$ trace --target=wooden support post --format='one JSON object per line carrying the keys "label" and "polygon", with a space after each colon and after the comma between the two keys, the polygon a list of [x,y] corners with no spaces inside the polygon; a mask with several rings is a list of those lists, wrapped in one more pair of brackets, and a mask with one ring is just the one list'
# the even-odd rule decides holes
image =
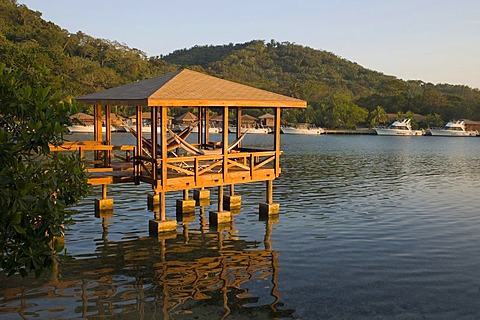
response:
{"label": "wooden support post", "polygon": [[[223,183],[226,183],[228,179],[228,147],[229,143],[228,134],[228,106],[225,106],[223,110],[223,123],[222,142],[222,146],[223,146],[222,150],[223,158],[222,167],[223,179]],[[222,197],[222,203],[223,201],[223,195]],[[223,192],[223,187],[222,189],[222,194]],[[218,209],[221,210],[223,209]]]}
{"label": "wooden support post", "polygon": [[202,107],[198,107],[198,120],[197,127],[198,125],[197,142],[199,145],[203,144],[202,137],[203,125],[202,120],[203,122],[203,109]]}
{"label": "wooden support post", "polygon": [[193,197],[196,202],[197,207],[198,206],[201,206],[210,205],[210,190],[203,188],[199,189],[195,189],[193,193]]}
{"label": "wooden support post", "polygon": [[237,131],[236,135],[237,139],[242,135],[241,131],[242,121],[242,109],[243,108],[239,107],[237,109],[237,114],[236,123]]}
{"label": "wooden support post", "polygon": [[102,184],[102,198],[100,199],[95,199],[95,214],[96,216],[100,216],[102,211],[113,211],[113,198],[107,198],[107,186],[106,184]]}
{"label": "wooden support post", "polygon": [[273,181],[271,180],[267,180],[266,183],[266,202],[269,203],[273,203]]}
{"label": "wooden support post", "polygon": [[241,210],[241,196],[239,195],[235,195],[234,189],[234,185],[232,183],[230,186],[230,194],[228,195],[224,195],[223,199],[223,206],[224,210],[227,210],[232,212],[233,213],[239,213]]}
{"label": "wooden support post", "polygon": [[221,224],[230,223],[232,218],[230,211],[224,211],[223,208],[223,186],[219,186],[218,189],[218,210],[216,211],[210,211],[209,214],[209,221],[210,225],[217,226]]}
{"label": "wooden support post", "polygon": [[274,141],[274,145],[275,157],[274,168],[275,178],[279,177],[280,173],[280,157],[281,153],[280,146],[281,121],[281,108],[275,108],[275,124]]}
{"label": "wooden support post", "polygon": [[269,216],[278,215],[279,213],[279,203],[274,203],[273,200],[273,180],[267,180],[266,183],[266,202],[264,203],[260,203],[259,206],[259,212],[260,218],[261,220],[268,219],[271,217]]}
{"label": "wooden support post", "polygon": [[167,175],[167,160],[168,156],[167,145],[167,107],[162,106],[161,109],[161,158],[162,156],[161,163],[161,182],[162,190],[166,190],[168,176]]}
{"label": "wooden support post", "polygon": [[[204,108],[204,112],[205,124],[203,130],[204,130],[203,135],[204,133],[204,142],[205,144],[209,143],[209,130],[210,126],[209,121],[209,108],[207,107]],[[227,132],[228,134],[228,131]]]}
{"label": "wooden support post", "polygon": [[151,108],[151,138],[152,152],[151,156],[153,161],[152,166],[151,179],[152,177],[152,189],[156,189],[157,185],[158,167],[158,161],[157,163],[158,155],[158,134],[157,130],[158,126],[158,114],[157,109],[159,109],[155,106]]}
{"label": "wooden support post", "polygon": [[165,191],[159,194],[160,205],[155,208],[156,212],[154,214],[154,219],[149,220],[149,234],[152,235],[157,236],[160,234],[170,233],[175,231],[177,226],[177,221],[174,219],[166,219]]}
{"label": "wooden support post", "polygon": [[151,194],[148,194],[147,197],[147,206],[149,210],[153,210],[153,211],[157,210],[160,206],[164,206],[165,204],[161,202],[161,197],[160,193],[155,193]]}
{"label": "wooden support post", "polygon": [[224,194],[223,185],[222,185],[218,187],[218,197],[217,201],[218,207],[218,211],[223,211],[223,196]]}
{"label": "wooden support post", "polygon": [[[106,136],[104,144],[107,145],[111,145],[112,143],[112,134],[111,129],[112,125],[111,118],[111,106],[106,104],[105,109],[105,116]],[[105,162],[104,160],[105,167],[109,167],[111,166],[111,162],[113,151],[114,150],[107,150],[109,151],[104,151],[105,153],[104,152]]]}
{"label": "wooden support post", "polygon": [[176,206],[177,218],[182,215],[185,214],[191,214],[195,212],[195,209],[196,201],[192,199],[189,199],[188,189],[183,190],[183,199],[177,199]]}
{"label": "wooden support post", "polygon": [[136,185],[140,184],[140,177],[142,174],[142,170],[141,161],[139,157],[142,156],[143,151],[142,140],[142,110],[141,106],[136,106],[136,127],[137,137],[135,155],[135,165],[134,169],[135,173],[135,183]]}
{"label": "wooden support post", "polygon": [[[98,104],[94,106],[94,141],[99,142],[103,141],[102,140],[102,106]],[[94,154],[94,160],[98,162],[101,158],[101,151],[95,151]],[[95,164],[95,168],[99,165]]]}

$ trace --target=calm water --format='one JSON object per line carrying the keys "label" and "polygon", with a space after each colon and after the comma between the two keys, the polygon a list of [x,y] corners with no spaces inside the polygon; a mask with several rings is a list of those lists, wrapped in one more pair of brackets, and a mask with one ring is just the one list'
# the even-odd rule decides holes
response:
{"label": "calm water", "polygon": [[[148,221],[154,214],[146,209],[147,186],[118,186],[108,191],[115,201],[115,213],[107,219],[95,218],[92,200],[101,193],[99,189],[75,208],[75,224],[66,232],[66,253],[55,272],[41,280],[0,279],[0,318],[5,319],[137,318],[142,319],[452,319],[480,319],[480,196],[480,138],[345,136],[282,136],[282,175],[274,184],[274,199],[282,206],[279,220],[259,222],[258,205],[265,197],[263,184],[238,185],[235,190],[242,195],[242,212],[235,215],[233,224],[217,229],[208,226],[208,211],[216,208],[216,189],[212,189],[212,205],[197,209],[195,217],[179,221],[176,234],[156,239],[148,236]],[[245,144],[262,145],[271,143],[271,136],[247,136]],[[167,216],[175,219],[175,201],[181,193],[167,195]]]}

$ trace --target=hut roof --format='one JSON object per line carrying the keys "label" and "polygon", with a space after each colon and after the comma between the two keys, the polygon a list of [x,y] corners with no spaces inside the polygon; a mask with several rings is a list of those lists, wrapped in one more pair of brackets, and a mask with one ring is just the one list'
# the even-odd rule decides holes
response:
{"label": "hut roof", "polygon": [[242,121],[255,121],[258,119],[248,114],[243,114],[241,118],[242,118]]}
{"label": "hut roof", "polygon": [[212,121],[222,122],[223,120],[223,115],[216,115],[218,116],[210,117],[211,122]]}
{"label": "hut roof", "polygon": [[92,120],[93,122],[94,116],[83,113],[77,113],[72,115],[71,114],[71,119],[76,119],[80,121],[87,121]]}
{"label": "hut roof", "polygon": [[259,116],[259,119],[273,119],[274,117],[274,115],[267,113],[261,116]]}
{"label": "hut roof", "polygon": [[195,121],[197,120],[197,116],[191,112],[190,111],[183,114],[176,118],[177,121]]}
{"label": "hut roof", "polygon": [[132,83],[108,89],[107,90],[78,97],[77,101],[92,104],[111,104],[124,105],[182,107],[212,106],[253,107],[306,107],[305,101],[259,89],[204,74],[187,69],[184,69],[176,72],[162,75],[158,77]]}

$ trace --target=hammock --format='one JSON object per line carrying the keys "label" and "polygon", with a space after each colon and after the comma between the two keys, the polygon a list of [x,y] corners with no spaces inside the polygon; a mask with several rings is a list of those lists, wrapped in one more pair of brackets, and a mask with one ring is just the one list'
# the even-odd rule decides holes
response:
{"label": "hammock", "polygon": [[[170,132],[171,136],[167,141],[167,151],[170,151],[179,147],[180,145],[175,138],[176,135],[182,139],[186,139],[192,131],[194,127],[188,126],[188,127],[181,131],[181,132],[177,134],[173,133],[169,128],[168,131]],[[144,151],[147,153],[151,154],[152,150],[153,150],[151,140],[146,138],[142,136],[142,146],[144,147]],[[133,135],[138,139],[138,134],[135,129],[129,126],[127,126],[130,132]],[[157,143],[157,150],[161,150],[161,145]]]}
{"label": "hammock", "polygon": [[[180,134],[176,134],[169,129],[167,129],[172,137],[170,139],[176,140],[177,145],[180,146],[189,153],[196,155],[209,155],[222,154],[223,150],[222,148],[217,149],[213,150],[208,150],[200,149],[192,145],[185,140]],[[247,134],[248,130],[246,130],[243,134],[230,144],[227,149],[227,152],[231,152],[235,147],[237,147]]]}

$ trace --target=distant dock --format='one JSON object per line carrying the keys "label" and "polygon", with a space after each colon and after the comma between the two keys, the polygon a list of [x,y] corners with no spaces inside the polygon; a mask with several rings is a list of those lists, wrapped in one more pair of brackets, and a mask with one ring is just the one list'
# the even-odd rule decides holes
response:
{"label": "distant dock", "polygon": [[333,134],[352,135],[376,135],[376,134],[375,130],[371,129],[367,129],[347,130],[337,130],[325,129],[325,134]]}

